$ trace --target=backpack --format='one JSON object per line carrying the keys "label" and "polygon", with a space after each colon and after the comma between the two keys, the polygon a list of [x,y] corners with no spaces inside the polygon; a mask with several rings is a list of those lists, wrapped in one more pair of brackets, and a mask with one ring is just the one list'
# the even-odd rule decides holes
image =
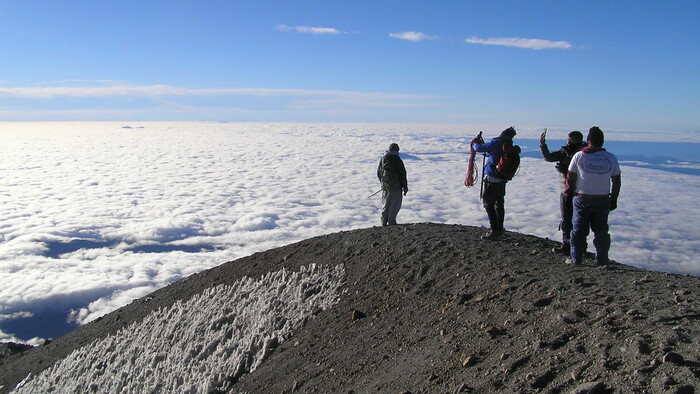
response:
{"label": "backpack", "polygon": [[381,181],[383,189],[389,191],[396,191],[401,189],[401,186],[398,174],[394,166],[390,162],[386,156],[382,158],[381,165]]}
{"label": "backpack", "polygon": [[504,143],[502,147],[503,152],[496,166],[496,176],[507,181],[510,180],[517,174],[520,162],[520,156],[521,148],[517,145],[512,145],[512,143]]}

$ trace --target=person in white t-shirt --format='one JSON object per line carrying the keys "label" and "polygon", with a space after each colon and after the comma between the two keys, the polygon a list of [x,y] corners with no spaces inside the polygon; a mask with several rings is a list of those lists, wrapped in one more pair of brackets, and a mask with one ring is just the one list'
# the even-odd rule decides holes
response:
{"label": "person in white t-shirt", "polygon": [[573,198],[573,210],[572,229],[570,234],[571,244],[570,258],[566,259],[567,263],[577,265],[582,264],[583,254],[586,248],[586,239],[589,233],[589,229],[595,234],[593,243],[596,249],[596,265],[608,265],[608,254],[611,242],[609,232],[608,218],[609,212],[616,209],[621,185],[621,172],[616,156],[602,148],[604,141],[604,135],[600,127],[592,127],[589,131],[587,138],[588,145],[574,155],[568,169],[565,190],[566,195]]}

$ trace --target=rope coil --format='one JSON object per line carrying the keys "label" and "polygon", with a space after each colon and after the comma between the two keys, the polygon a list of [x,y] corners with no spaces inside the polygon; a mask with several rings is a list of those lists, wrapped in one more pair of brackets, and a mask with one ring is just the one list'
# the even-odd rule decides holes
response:
{"label": "rope coil", "polygon": [[483,141],[481,137],[481,131],[479,135],[470,141],[470,155],[468,163],[468,167],[466,176],[464,184],[467,188],[471,188],[475,185],[478,178],[478,168],[474,165],[476,156],[476,152],[473,147],[473,143],[476,142]]}

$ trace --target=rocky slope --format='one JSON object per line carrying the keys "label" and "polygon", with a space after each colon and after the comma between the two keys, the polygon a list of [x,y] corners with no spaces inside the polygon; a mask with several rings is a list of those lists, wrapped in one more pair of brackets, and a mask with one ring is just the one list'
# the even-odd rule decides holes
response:
{"label": "rocky slope", "polygon": [[482,228],[455,225],[417,224],[357,230],[318,237],[237,260],[179,281],[44,346],[4,358],[0,370],[0,383],[6,392],[29,373],[37,373],[79,347],[141,319],[156,308],[190,297],[215,284],[232,283],[243,276],[257,277],[282,267],[294,269],[311,264],[344,264],[347,276],[343,295],[337,305],[317,315],[277,347],[256,371],[244,376],[233,387],[234,392],[395,392],[399,393],[446,392],[660,392],[693,393],[700,384],[700,312],[698,302],[700,278],[647,271],[616,264],[603,268],[593,267],[591,258],[580,268],[563,264],[563,257],[551,253],[554,241],[510,232],[500,241],[481,241]]}

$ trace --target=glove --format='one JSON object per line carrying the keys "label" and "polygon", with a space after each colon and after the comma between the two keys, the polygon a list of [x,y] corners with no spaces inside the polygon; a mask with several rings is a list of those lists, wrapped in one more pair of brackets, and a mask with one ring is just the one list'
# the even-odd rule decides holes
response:
{"label": "glove", "polygon": [[408,190],[407,186],[406,188],[405,186],[403,189],[403,195],[405,196],[407,194]]}
{"label": "glove", "polygon": [[611,198],[610,211],[614,211],[617,207],[617,197],[613,197]]}

